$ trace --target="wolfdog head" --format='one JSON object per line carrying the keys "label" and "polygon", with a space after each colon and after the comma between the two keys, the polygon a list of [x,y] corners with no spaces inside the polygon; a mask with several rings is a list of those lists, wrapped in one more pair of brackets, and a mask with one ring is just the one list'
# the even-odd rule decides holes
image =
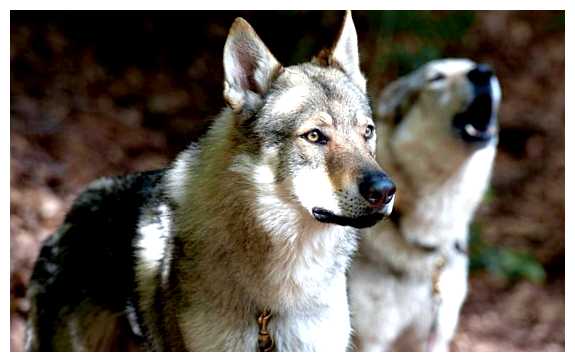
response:
{"label": "wolfdog head", "polygon": [[403,238],[410,242],[428,245],[440,245],[451,242],[456,235],[466,235],[466,228],[487,187],[496,151],[497,137],[497,113],[501,96],[498,80],[489,66],[466,59],[439,59],[431,62],[389,84],[382,92],[378,100],[377,126],[379,134],[377,154],[378,160],[389,172],[401,191],[396,198],[396,216],[402,215],[400,226]]}
{"label": "wolfdog head", "polygon": [[466,145],[467,149],[476,150],[497,141],[497,111],[501,96],[499,84],[492,70],[488,65],[475,63],[466,59],[443,59],[430,62],[417,70],[403,77],[391,84],[383,91],[378,103],[378,112],[381,118],[385,118],[388,124],[398,131],[417,128],[436,142],[456,142]]}
{"label": "wolfdog head", "polygon": [[[404,192],[398,201],[406,209],[405,203],[411,201],[425,209],[429,206],[421,201],[422,197],[437,198],[437,188],[448,189],[454,196],[459,190],[452,182],[476,185],[469,192],[481,195],[487,183],[494,157],[497,140],[497,113],[501,96],[498,80],[489,66],[475,63],[467,59],[443,59],[430,62],[387,86],[382,92],[378,101],[378,129],[379,133],[378,160],[383,166],[388,168]],[[456,176],[457,180],[446,184],[446,180]],[[463,174],[472,176],[463,179]]]}
{"label": "wolfdog head", "polygon": [[366,93],[366,82],[360,71],[356,30],[348,11],[334,46],[322,52],[310,62],[284,68],[266,47],[247,22],[239,17],[232,25],[224,49],[224,98],[232,111],[236,130],[236,147],[243,150],[232,166],[252,173],[252,181],[262,194],[268,193],[299,210],[311,220],[361,228],[371,226],[391,212],[396,187],[375,161],[375,129]]}

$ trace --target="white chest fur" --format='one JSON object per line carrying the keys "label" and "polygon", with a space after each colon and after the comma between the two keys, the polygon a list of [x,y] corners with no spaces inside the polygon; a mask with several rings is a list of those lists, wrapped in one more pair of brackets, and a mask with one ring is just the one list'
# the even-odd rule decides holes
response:
{"label": "white chest fur", "polygon": [[[288,310],[280,312],[272,312],[267,329],[271,336],[277,351],[345,351],[349,341],[351,330],[349,316],[349,309],[346,294],[346,281],[343,276],[336,280],[332,286],[325,288],[323,292],[325,299],[320,307],[311,307],[307,309]],[[180,329],[183,331],[187,349],[193,351],[256,351],[257,347],[259,327],[257,323],[257,313],[221,313],[205,305],[201,307],[197,306],[192,309],[187,310],[182,319],[183,323]]]}

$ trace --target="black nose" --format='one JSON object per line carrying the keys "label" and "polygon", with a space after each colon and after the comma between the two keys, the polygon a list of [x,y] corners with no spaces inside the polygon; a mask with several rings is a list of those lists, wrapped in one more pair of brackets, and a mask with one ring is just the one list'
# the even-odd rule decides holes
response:
{"label": "black nose", "polygon": [[487,85],[490,81],[493,74],[493,70],[489,65],[485,64],[479,64],[467,73],[467,77],[473,84],[478,85]]}
{"label": "black nose", "polygon": [[370,171],[364,173],[359,183],[359,192],[366,199],[372,208],[381,208],[382,206],[391,202],[396,190],[395,184],[389,179],[385,173],[377,171]]}

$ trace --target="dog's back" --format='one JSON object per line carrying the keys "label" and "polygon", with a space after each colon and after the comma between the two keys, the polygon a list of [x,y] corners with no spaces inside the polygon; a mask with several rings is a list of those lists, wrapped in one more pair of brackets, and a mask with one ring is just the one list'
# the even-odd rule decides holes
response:
{"label": "dog's back", "polygon": [[[44,242],[29,285],[29,296],[33,304],[29,321],[27,346],[29,350],[126,350],[138,347],[138,336],[133,334],[125,310],[137,298],[134,278],[135,252],[134,240],[136,236],[138,219],[147,205],[155,203],[161,196],[161,180],[164,172],[160,170],[119,177],[104,178],[93,183],[75,201],[62,226]],[[94,323],[99,324],[94,331]]]}

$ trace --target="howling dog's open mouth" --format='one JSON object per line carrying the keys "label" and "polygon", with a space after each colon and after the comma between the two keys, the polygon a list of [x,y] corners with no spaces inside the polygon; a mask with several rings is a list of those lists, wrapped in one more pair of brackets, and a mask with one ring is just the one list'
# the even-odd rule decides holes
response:
{"label": "howling dog's open mouth", "polygon": [[330,223],[337,224],[343,226],[350,226],[356,228],[365,228],[370,227],[374,225],[387,215],[383,212],[379,212],[354,218],[337,215],[325,209],[317,207],[312,208],[313,217],[317,220],[324,223]]}
{"label": "howling dog's open mouth", "polygon": [[453,127],[460,137],[466,142],[479,145],[486,144],[495,137],[497,132],[496,119],[494,116],[493,101],[491,87],[475,88],[476,95],[467,108],[462,112],[455,115],[453,121]]}

